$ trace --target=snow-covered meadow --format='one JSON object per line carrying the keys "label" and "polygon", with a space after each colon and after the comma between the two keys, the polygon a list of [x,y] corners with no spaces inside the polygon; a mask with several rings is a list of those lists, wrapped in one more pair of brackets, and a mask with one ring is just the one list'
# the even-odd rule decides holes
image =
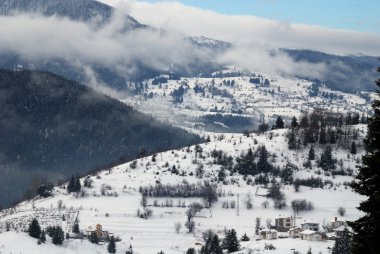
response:
{"label": "snow-covered meadow", "polygon": [[[287,149],[286,129],[259,134],[252,134],[248,137],[240,134],[224,134],[222,139],[220,135],[210,136],[213,141],[200,145],[202,152],[196,152],[196,146],[161,153],[143,158],[99,172],[91,176],[92,188],[83,187],[83,196],[70,194],[61,186],[54,189],[54,197],[24,202],[13,208],[3,211],[0,216],[0,228],[5,232],[6,222],[30,219],[43,214],[78,212],[79,228],[84,231],[90,226],[101,224],[104,229],[123,239],[117,243],[117,253],[124,253],[131,244],[135,253],[155,254],[162,250],[167,254],[184,253],[191,247],[199,250],[204,241],[201,233],[210,228],[223,238],[225,230],[233,228],[237,231],[239,239],[245,232],[252,240],[242,243],[242,249],[239,253],[249,253],[250,249],[258,253],[292,253],[293,249],[304,253],[311,247],[314,253],[329,253],[327,248],[333,245],[334,241],[312,242],[298,239],[254,240],[255,222],[258,216],[261,220],[261,225],[264,229],[267,223],[274,224],[275,218],[294,215],[289,203],[296,199],[305,199],[313,203],[315,210],[298,213],[296,221],[297,225],[305,221],[320,222],[320,230],[338,215],[337,211],[340,206],[347,210],[342,220],[352,220],[358,218],[361,214],[356,208],[363,198],[354,192],[346,184],[353,180],[352,176],[330,176],[318,173],[320,169],[313,163],[313,169],[304,169],[303,163],[307,157],[308,148],[297,152]],[[218,182],[218,200],[209,208],[205,208],[195,216],[195,231],[189,234],[184,226],[186,219],[186,211],[192,202],[203,202],[201,198],[155,197],[148,197],[147,207],[153,211],[152,217],[148,219],[137,218],[137,209],[142,210],[140,187],[160,183],[164,185],[168,184],[195,183],[207,180],[216,183],[221,166],[214,163],[210,155],[213,150],[220,150],[235,158],[250,149],[255,150],[261,145],[265,145],[269,153],[269,160],[272,164],[281,168],[290,162],[299,168],[294,174],[294,178],[318,177],[333,182],[322,188],[311,188],[302,185],[297,193],[292,185],[283,185],[281,189],[285,195],[287,206],[280,210],[274,208],[271,199],[258,195],[265,187],[249,182],[237,173],[227,174],[225,182]],[[87,239],[67,239],[62,246],[52,245],[48,239],[46,244],[37,245],[37,240],[31,238],[25,233],[16,233],[12,230],[0,234],[0,253],[104,253],[107,246],[91,244]],[[341,167],[353,169],[356,173],[356,167],[363,153],[348,156],[349,150],[340,148],[333,153],[334,158],[343,162]],[[70,232],[70,227],[65,226],[67,222],[61,222],[60,215],[46,220],[41,226],[61,224],[66,232]],[[253,198],[253,206],[250,210],[246,208],[245,201],[248,194]],[[365,134],[365,124],[353,127],[360,130],[360,140]],[[277,250],[263,250],[266,242],[272,243]],[[197,169],[202,163],[204,172],[202,177],[196,176]],[[224,203],[235,203],[235,208],[223,208]],[[181,223],[181,228],[177,234],[174,223]],[[316,146],[316,156],[320,155],[323,149]],[[109,186],[108,190],[102,195],[103,186]],[[266,200],[270,203],[266,209],[262,205]],[[179,173],[173,173],[173,165]],[[288,233],[278,233],[283,236]]]}

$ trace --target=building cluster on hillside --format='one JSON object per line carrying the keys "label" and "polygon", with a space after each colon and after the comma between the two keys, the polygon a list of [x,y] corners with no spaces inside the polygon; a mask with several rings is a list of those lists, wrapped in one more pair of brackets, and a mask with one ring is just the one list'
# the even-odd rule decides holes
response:
{"label": "building cluster on hillside", "polygon": [[334,240],[340,237],[343,237],[345,229],[352,233],[352,229],[348,227],[346,221],[340,220],[336,217],[325,227],[320,228],[320,224],[312,221],[306,221],[300,224],[300,226],[297,225],[295,217],[291,216],[289,217],[279,217],[275,219],[275,225],[265,229],[261,229],[256,237],[257,240],[272,240],[280,238],[298,238],[302,240],[313,241],[317,241]]}

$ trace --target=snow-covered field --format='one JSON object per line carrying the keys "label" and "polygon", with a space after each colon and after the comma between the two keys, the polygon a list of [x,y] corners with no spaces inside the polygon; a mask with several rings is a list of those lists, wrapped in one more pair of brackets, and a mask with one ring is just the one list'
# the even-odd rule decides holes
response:
{"label": "snow-covered field", "polygon": [[[162,250],[167,254],[184,253],[190,247],[199,249],[204,242],[201,233],[210,228],[223,238],[225,230],[235,228],[239,238],[245,233],[254,240],[255,221],[258,216],[261,220],[261,224],[264,228],[269,220],[273,226],[276,217],[294,215],[289,203],[295,199],[306,199],[314,204],[314,210],[299,213],[296,221],[297,225],[305,221],[320,222],[320,229],[338,215],[336,210],[341,206],[347,210],[342,220],[354,220],[362,214],[355,208],[363,198],[342,183],[352,181],[352,176],[331,176],[319,175],[317,167],[313,161],[313,169],[304,169],[302,165],[307,157],[308,148],[298,152],[287,150],[286,129],[264,133],[260,135],[252,134],[248,137],[240,134],[225,134],[223,140],[213,137],[211,142],[201,145],[202,153],[196,153],[194,147],[180,149],[157,154],[154,162],[151,156],[136,160],[136,169],[131,168],[131,162],[108,169],[90,177],[93,182],[92,188],[83,188],[84,196],[69,195],[63,187],[54,188],[54,197],[23,202],[14,208],[3,211],[0,215],[0,230],[5,231],[6,222],[29,221],[37,215],[56,213],[60,211],[59,216],[51,216],[42,223],[42,227],[62,223],[66,232],[70,232],[70,226],[60,220],[60,214],[77,211],[80,229],[85,231],[90,225],[94,228],[96,224],[101,224],[104,229],[123,239],[117,243],[117,253],[124,253],[131,244],[135,253],[155,254]],[[282,186],[288,206],[280,210],[274,209],[272,201],[266,197],[254,195],[263,190],[263,185],[248,184],[239,174],[227,175],[225,183],[218,182],[219,199],[209,208],[204,208],[194,219],[196,226],[194,233],[188,233],[184,225],[186,218],[185,212],[193,201],[203,202],[200,198],[148,197],[148,208],[152,209],[154,215],[146,220],[137,217],[137,210],[142,208],[140,203],[141,197],[139,186],[155,185],[158,181],[162,184],[198,183],[206,180],[215,182],[221,166],[214,164],[210,153],[215,149],[224,151],[228,155],[236,157],[249,148],[255,150],[261,145],[265,145],[269,152],[269,160],[272,164],[281,168],[289,161],[300,169],[293,174],[295,178],[319,177],[332,181],[333,185],[327,185],[323,189],[300,186],[300,192],[296,192],[291,184]],[[49,238],[46,244],[37,245],[37,240],[22,232],[16,233],[12,231],[0,233],[0,253],[106,253],[106,246],[92,244],[87,240],[72,239],[66,240],[62,246],[51,245]],[[306,253],[310,246],[314,253],[329,253],[327,248],[333,245],[334,241],[312,242],[304,240],[284,238],[284,239],[242,242],[242,249],[239,253],[249,253],[250,248],[256,253],[292,253],[293,249]],[[355,170],[363,152],[348,156],[348,149],[338,149],[333,155],[338,160],[342,159],[342,167]],[[253,198],[253,209],[247,209],[243,201],[249,192]],[[239,210],[230,208],[226,209],[221,206],[226,202],[236,201],[239,205]],[[196,170],[200,164],[204,164],[204,174],[202,178],[196,177]],[[360,134],[359,141],[365,134],[365,125],[357,125]],[[266,242],[273,244],[277,250],[263,250]],[[102,195],[100,188],[106,184],[112,188]],[[180,233],[176,233],[174,224],[178,222],[182,225]],[[266,209],[261,205],[265,201],[269,201],[269,205]],[[174,164],[179,174],[171,173]],[[322,149],[316,146],[317,158]],[[173,203],[172,207],[165,207],[164,203]],[[58,202],[62,202],[62,209],[58,209]]]}

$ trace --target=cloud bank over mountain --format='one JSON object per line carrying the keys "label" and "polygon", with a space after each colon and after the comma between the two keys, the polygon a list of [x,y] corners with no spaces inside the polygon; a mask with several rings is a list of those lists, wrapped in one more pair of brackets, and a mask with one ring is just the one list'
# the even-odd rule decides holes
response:
{"label": "cloud bank over mountain", "polygon": [[[277,48],[292,48],[317,49],[338,54],[350,53],[373,54],[379,53],[380,36],[373,34],[366,34],[349,31],[341,31],[303,25],[296,25],[248,16],[230,16],[186,6],[175,2],[167,2],[154,4],[125,0],[120,1],[102,0],[108,4],[115,6],[118,11],[114,12],[110,21],[100,27],[88,22],[75,21],[65,17],[53,16],[46,16],[36,13],[16,13],[10,16],[0,16],[0,54],[14,54],[29,62],[45,62],[64,61],[73,68],[80,71],[88,84],[109,94],[113,94],[112,90],[106,90],[109,81],[98,79],[99,67],[102,73],[109,71],[122,77],[121,86],[135,75],[142,73],[147,69],[154,70],[158,73],[179,70],[188,75],[199,75],[208,71],[207,67],[233,65],[250,71],[302,77],[322,80],[335,79],[342,83],[352,82],[335,76],[353,72],[345,63],[335,61],[308,62],[296,60]],[[233,46],[220,50],[198,46],[188,38],[192,36],[205,36],[230,42]],[[151,27],[125,28],[127,13],[142,23],[147,23]],[[359,78],[351,78],[354,88],[363,81]],[[363,76],[370,77],[363,72]]]}
{"label": "cloud bank over mountain", "polygon": [[208,37],[226,41],[239,45],[244,44],[254,44],[269,48],[276,48],[280,47],[309,49],[327,52],[335,54],[362,54],[374,56],[380,55],[380,50],[378,46],[380,43],[380,34],[363,33],[354,31],[331,29],[316,26],[300,24],[292,24],[285,21],[278,21],[260,18],[254,16],[234,15],[225,15],[213,11],[192,7],[176,2],[169,2],[150,3],[141,1],[125,0],[102,0],[100,1],[117,7],[121,6],[141,22],[153,26],[181,32],[193,36],[203,35]]}

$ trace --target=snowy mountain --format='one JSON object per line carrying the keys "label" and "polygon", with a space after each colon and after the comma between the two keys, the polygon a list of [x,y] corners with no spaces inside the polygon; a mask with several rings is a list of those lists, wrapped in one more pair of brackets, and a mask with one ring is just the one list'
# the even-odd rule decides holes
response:
{"label": "snowy mountain", "polygon": [[[354,220],[361,215],[355,207],[363,198],[352,191],[349,184],[363,153],[363,149],[358,149],[358,153],[351,155],[349,149],[341,145],[332,145],[336,169],[324,171],[318,163],[327,146],[314,144],[316,160],[311,162],[311,168],[305,168],[304,163],[308,157],[310,145],[299,150],[291,150],[287,148],[289,130],[281,129],[259,134],[244,135],[240,134],[209,135],[212,142],[157,154],[107,169],[81,179],[82,190],[78,193],[67,193],[68,184],[54,188],[50,197],[32,199],[0,213],[0,250],[5,252],[40,253],[51,251],[55,253],[105,253],[106,245],[91,244],[86,236],[81,240],[78,234],[72,234],[73,226],[78,223],[81,232],[85,235],[90,234],[98,223],[102,226],[102,230],[121,240],[116,243],[117,253],[125,253],[131,244],[134,253],[155,254],[161,250],[165,253],[183,253],[190,248],[200,249],[205,243],[202,234],[210,228],[223,239],[227,229],[235,228],[239,239],[245,232],[251,241],[241,242],[241,250],[235,253],[248,253],[252,251],[263,253],[286,253],[291,249],[304,253],[311,247],[314,252],[329,253],[329,249],[333,244],[334,240],[312,241],[289,238],[288,232],[278,232],[279,239],[255,241],[256,218],[260,218],[262,232],[265,228],[275,226],[275,218],[293,217],[292,201],[305,199],[310,205],[310,211],[299,211],[296,217],[297,227],[308,220],[319,224],[319,230],[327,240],[335,234],[330,223],[336,216],[341,220]],[[268,153],[267,160],[272,167],[280,170],[278,175],[274,171],[253,175],[242,175],[234,170],[237,162],[250,149],[255,152],[266,146]],[[61,246],[51,245],[49,236],[46,244],[37,245],[37,239],[33,239],[24,232],[32,218],[37,218],[44,230],[49,226],[60,225],[69,236]],[[193,233],[188,233],[186,212],[194,201],[202,204],[202,209],[194,216],[195,228]],[[276,200],[268,195],[274,182],[281,183],[280,191],[283,195],[286,206],[276,207]],[[366,133],[366,125],[348,126],[351,133],[357,133],[356,142],[359,148]],[[209,208],[202,190],[209,184],[214,188],[217,199]],[[292,184],[285,183],[283,174],[290,166],[294,183],[299,181],[300,185],[297,190]],[[310,185],[310,179],[319,179],[318,187]],[[264,248],[270,243],[277,249],[270,251]],[[261,183],[265,174],[271,183]],[[344,213],[338,214],[338,207],[343,207]],[[261,155],[255,159],[259,166]],[[22,245],[15,244],[22,240]]]}
{"label": "snowy mountain", "polygon": [[[26,1],[24,0],[0,0],[0,15],[8,16],[17,14],[18,13],[29,13],[40,14],[46,16],[52,16],[65,17],[74,20],[92,24],[96,28],[98,29],[104,26],[111,21],[114,10],[112,7],[93,0],[35,0]],[[126,15],[125,29],[146,28],[132,17]]]}

